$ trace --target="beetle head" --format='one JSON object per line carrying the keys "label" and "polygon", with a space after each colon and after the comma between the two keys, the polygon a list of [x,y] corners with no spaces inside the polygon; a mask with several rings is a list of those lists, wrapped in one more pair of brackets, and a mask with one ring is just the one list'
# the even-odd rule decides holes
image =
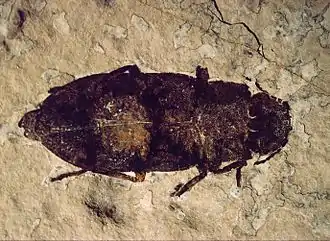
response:
{"label": "beetle head", "polygon": [[253,151],[262,155],[272,153],[278,150],[286,144],[287,142],[288,133],[292,130],[291,123],[291,118],[289,112],[290,109],[288,103],[272,96],[264,92],[256,94],[252,96],[252,100],[250,104],[249,110],[250,120],[248,125],[250,129],[248,135],[247,142],[249,149]]}
{"label": "beetle head", "polygon": [[36,131],[37,118],[39,111],[40,110],[34,110],[25,114],[21,119],[18,124],[19,127],[24,128],[24,136],[34,140],[40,140],[39,134]]}

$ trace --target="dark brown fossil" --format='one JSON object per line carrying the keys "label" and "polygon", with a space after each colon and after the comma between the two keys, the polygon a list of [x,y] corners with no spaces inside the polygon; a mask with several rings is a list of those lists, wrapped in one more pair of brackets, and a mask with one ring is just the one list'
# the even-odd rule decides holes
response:
{"label": "dark brown fossil", "polygon": [[[265,162],[278,152],[287,143],[291,125],[288,103],[270,95],[264,91],[251,95],[247,85],[221,81],[208,82],[209,76],[206,68],[196,67],[196,77],[174,73],[142,73],[136,65],[121,67],[110,73],[97,74],[81,78],[62,86],[49,89],[50,95],[40,105],[38,109],[26,113],[20,121],[19,126],[24,128],[26,137],[39,141],[57,156],[83,170],[70,174],[65,174],[55,180],[89,171],[113,177],[123,178],[134,182],[143,181],[147,172],[158,171],[180,171],[196,166],[200,174],[185,184],[177,187],[173,195],[179,196],[205,177],[209,171],[216,174],[224,173],[236,168],[237,185],[240,186],[241,168],[245,166],[253,153],[270,156],[254,164],[259,164]],[[135,177],[122,173],[129,171],[136,172]]]}

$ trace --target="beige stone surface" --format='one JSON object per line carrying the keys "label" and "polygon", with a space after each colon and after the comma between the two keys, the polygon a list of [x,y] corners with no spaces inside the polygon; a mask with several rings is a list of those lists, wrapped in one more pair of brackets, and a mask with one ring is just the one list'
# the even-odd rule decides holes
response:
{"label": "beige stone surface", "polygon": [[[287,1],[236,0],[232,1],[188,0],[141,1],[69,0],[2,0],[0,4],[0,120],[0,239],[330,239],[330,103],[330,13],[329,2],[325,0]],[[93,174],[88,174],[54,183],[49,183],[49,178],[68,171],[76,169],[58,158],[37,142],[26,139],[16,124],[26,111],[33,109],[46,97],[48,88],[66,83],[76,78],[93,73],[108,71],[132,63],[138,64],[142,71],[181,72],[193,74],[197,64],[208,67],[211,77],[240,83],[247,82],[246,77],[259,82],[261,86],[272,94],[289,101],[292,110],[293,128],[287,146],[269,162],[259,166],[250,165],[243,170],[243,188],[236,189],[234,173],[220,176],[210,175],[182,198],[172,198],[168,195],[178,183],[186,181],[197,172],[193,169],[184,172],[166,173],[148,173],[145,182],[134,184]],[[18,8],[26,13],[26,22],[19,28]]]}

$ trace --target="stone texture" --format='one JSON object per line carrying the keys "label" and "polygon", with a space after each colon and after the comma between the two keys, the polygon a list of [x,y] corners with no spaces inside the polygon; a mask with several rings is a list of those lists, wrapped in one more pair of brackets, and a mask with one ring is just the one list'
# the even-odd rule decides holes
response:
{"label": "stone texture", "polygon": [[[80,1],[76,0],[32,1],[9,0],[0,2],[0,124],[0,158],[1,162],[0,189],[0,239],[7,239],[330,239],[330,233],[330,154],[330,113],[329,106],[330,79],[329,20],[330,12],[328,0],[287,1],[266,1],[252,0],[230,1],[191,0],[177,1],[106,1],[96,0]],[[211,77],[232,81],[250,83],[245,77],[257,82],[267,91],[288,101],[292,108],[293,128],[288,144],[281,153],[264,165],[254,167],[250,165],[243,170],[243,186],[240,190],[235,187],[234,173],[220,176],[210,175],[190,192],[178,199],[168,196],[175,185],[196,175],[195,169],[174,173],[149,173],[145,182],[134,184],[93,174],[88,174],[54,183],[49,182],[50,177],[75,169],[52,154],[39,143],[24,138],[16,123],[26,111],[32,109],[47,96],[48,89],[88,74],[108,71],[133,62],[138,64],[142,71],[165,71],[193,73],[198,64],[208,67]],[[19,23],[18,8],[26,13],[26,20],[20,28]]]}

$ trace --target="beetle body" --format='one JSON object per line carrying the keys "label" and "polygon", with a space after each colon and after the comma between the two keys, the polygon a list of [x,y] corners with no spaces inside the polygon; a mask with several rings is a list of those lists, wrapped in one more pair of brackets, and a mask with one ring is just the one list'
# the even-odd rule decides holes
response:
{"label": "beetle body", "polygon": [[[128,179],[132,181],[143,181],[146,172],[157,171],[176,171],[183,170],[196,166],[200,174],[176,190],[175,195],[180,195],[206,176],[208,172],[221,173],[236,169],[238,185],[240,185],[240,170],[252,156],[253,152],[261,155],[277,153],[287,142],[287,138],[291,127],[288,103],[274,97],[263,91],[252,96],[247,85],[220,81],[208,82],[209,76],[207,70],[198,66],[196,70],[196,77],[173,73],[142,73],[136,65],[121,67],[111,73],[97,74],[81,78],[63,86],[50,89],[50,94],[36,110],[26,113],[20,121],[19,126],[25,128],[25,136],[39,141],[51,151],[64,160],[87,171]],[[131,177],[121,172],[135,172],[137,177]],[[229,164],[221,169],[224,163]]]}

